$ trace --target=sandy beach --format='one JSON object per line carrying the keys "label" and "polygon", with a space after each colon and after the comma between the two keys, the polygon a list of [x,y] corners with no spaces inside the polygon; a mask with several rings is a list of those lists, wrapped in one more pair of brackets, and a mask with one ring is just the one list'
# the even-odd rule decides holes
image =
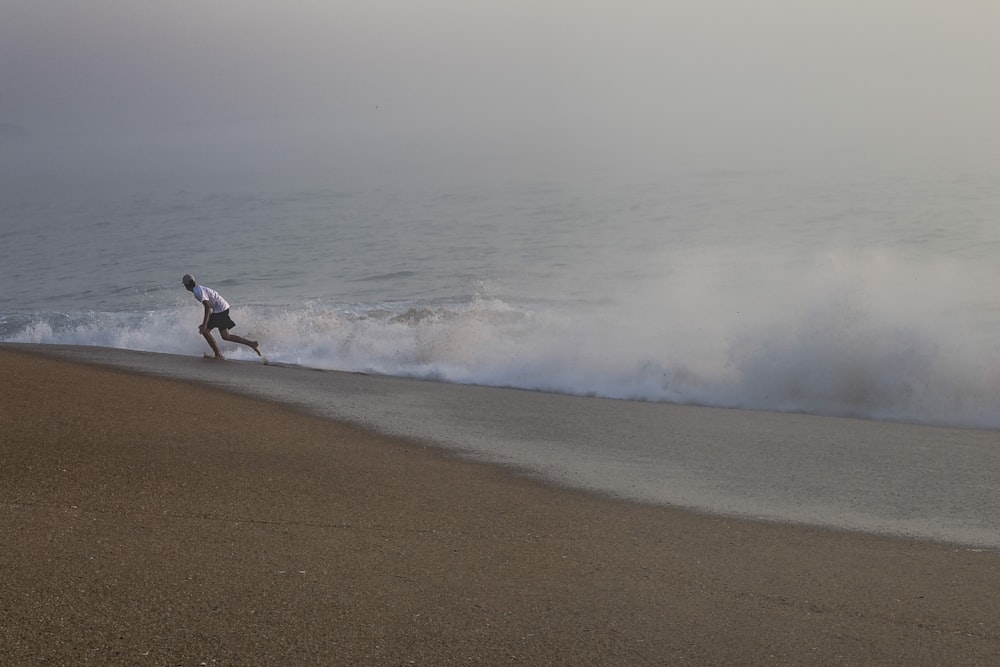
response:
{"label": "sandy beach", "polygon": [[460,459],[440,449],[202,385],[64,361],[0,348],[0,470],[0,662],[6,665],[422,665],[902,664],[994,664],[1000,652],[1000,559],[996,551],[859,533],[717,517],[556,487],[497,466]]}

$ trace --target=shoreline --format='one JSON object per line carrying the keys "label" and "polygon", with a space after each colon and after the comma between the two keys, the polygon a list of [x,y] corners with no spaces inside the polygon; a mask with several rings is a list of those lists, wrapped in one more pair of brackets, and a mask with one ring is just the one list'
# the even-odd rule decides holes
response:
{"label": "shoreline", "polygon": [[5,664],[572,664],[991,664],[1000,650],[1000,606],[993,591],[1000,583],[999,554],[932,542],[711,516],[558,487],[441,450],[191,382],[149,376],[0,348],[6,381],[0,389],[3,470],[0,503],[0,564],[7,574],[0,583],[0,653]]}
{"label": "shoreline", "polygon": [[473,460],[488,462],[559,486],[602,493],[609,496],[723,516],[818,526],[1000,550],[1000,485],[994,484],[1000,465],[997,432],[856,419],[602,399],[463,385],[237,361],[220,364],[200,358],[103,348],[0,344],[0,348],[193,382],[293,407],[306,413],[361,426],[379,433],[421,441]]}

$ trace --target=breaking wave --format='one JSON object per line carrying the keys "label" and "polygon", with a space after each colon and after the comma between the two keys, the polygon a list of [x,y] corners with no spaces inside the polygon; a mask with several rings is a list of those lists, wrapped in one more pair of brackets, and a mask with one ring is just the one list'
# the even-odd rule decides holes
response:
{"label": "breaking wave", "polygon": [[[274,360],[303,366],[582,395],[1000,429],[1000,360],[989,332],[995,324],[973,284],[988,284],[988,276],[972,276],[947,264],[911,266],[876,256],[847,261],[832,255],[815,261],[808,272],[793,277],[772,275],[770,288],[756,280],[751,295],[746,280],[695,257],[668,279],[634,285],[627,295],[590,302],[523,301],[486,296],[448,303],[343,304],[317,301],[280,305],[269,304],[233,308],[239,334],[260,338],[265,352]],[[140,312],[0,313],[0,341],[87,345],[197,355],[208,350],[196,331],[200,312],[180,305]],[[248,359],[251,352],[229,347],[230,357]]]}

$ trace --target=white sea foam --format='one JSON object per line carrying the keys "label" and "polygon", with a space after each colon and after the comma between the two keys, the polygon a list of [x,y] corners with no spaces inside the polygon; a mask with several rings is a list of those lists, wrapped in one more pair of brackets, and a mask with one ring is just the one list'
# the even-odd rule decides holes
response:
{"label": "white sea foam", "polygon": [[[232,314],[242,335],[259,338],[270,360],[315,367],[627,399],[689,403],[994,428],[1000,428],[1000,354],[990,335],[994,313],[984,307],[983,285],[997,284],[997,276],[953,262],[917,263],[875,252],[861,255],[826,254],[798,267],[754,273],[754,266],[703,255],[673,262],[670,275],[636,281],[611,298],[588,302],[523,301],[495,295],[503,290],[483,289],[485,295],[459,303],[334,304],[314,300],[296,304],[237,307]],[[197,355],[207,348],[195,329],[200,313],[192,306],[123,313],[30,314],[4,320],[0,336],[5,341],[91,345]],[[249,349],[222,344],[233,358],[252,358]]]}

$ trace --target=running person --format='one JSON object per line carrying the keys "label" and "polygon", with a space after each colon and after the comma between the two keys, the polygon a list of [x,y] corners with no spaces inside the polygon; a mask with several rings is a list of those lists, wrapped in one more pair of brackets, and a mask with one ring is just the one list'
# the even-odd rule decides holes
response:
{"label": "running person", "polygon": [[187,289],[192,292],[196,299],[204,305],[204,315],[203,322],[199,326],[199,331],[207,341],[212,349],[216,359],[223,360],[224,358],[211,332],[212,328],[218,328],[222,339],[248,346],[261,357],[258,341],[249,340],[228,331],[236,325],[229,316],[230,305],[219,293],[208,287],[197,285],[194,277],[188,273],[182,277],[182,282]]}

